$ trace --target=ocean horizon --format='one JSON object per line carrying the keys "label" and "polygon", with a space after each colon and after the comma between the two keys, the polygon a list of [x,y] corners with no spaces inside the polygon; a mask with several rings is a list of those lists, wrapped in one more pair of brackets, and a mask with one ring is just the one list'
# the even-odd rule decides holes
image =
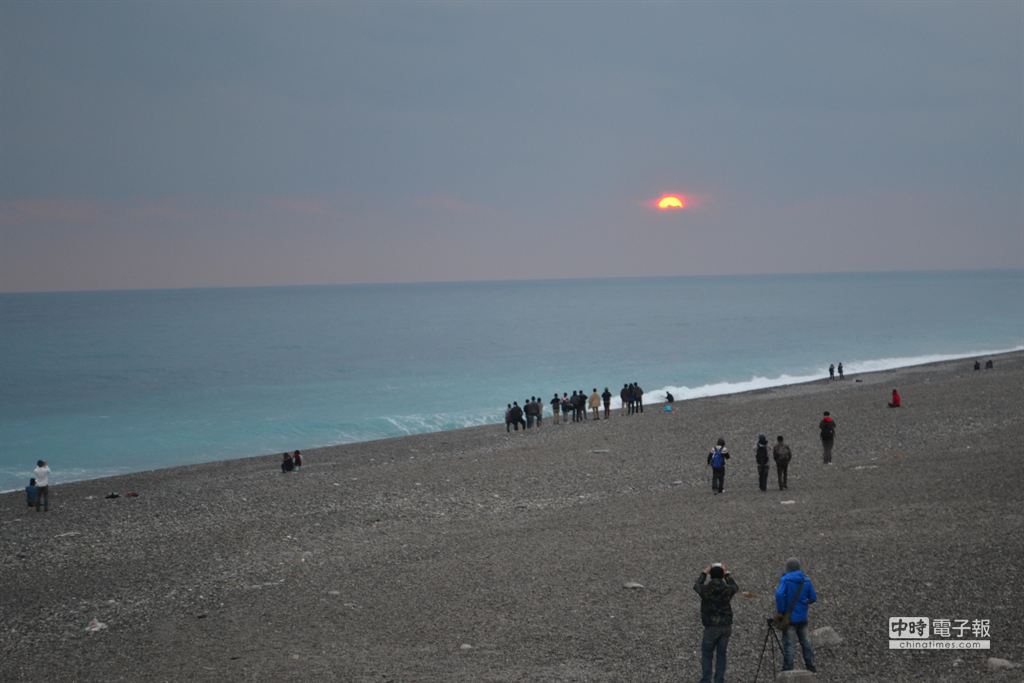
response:
{"label": "ocean horizon", "polygon": [[616,397],[623,383],[637,381],[645,390],[645,401],[658,402],[670,390],[678,400],[805,382],[827,376],[828,364],[843,362],[847,375],[938,361],[1024,349],[1024,270],[985,270],[436,283],[315,285],[277,287],[25,293],[0,294],[0,375],[0,491],[24,487],[37,458],[50,461],[56,483],[194,463],[498,423],[507,402],[608,386]]}

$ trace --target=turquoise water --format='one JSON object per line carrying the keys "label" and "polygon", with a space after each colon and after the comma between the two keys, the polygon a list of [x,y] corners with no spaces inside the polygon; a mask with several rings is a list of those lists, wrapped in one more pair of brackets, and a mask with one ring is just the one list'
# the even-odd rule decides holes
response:
{"label": "turquoise water", "polygon": [[1024,271],[667,278],[614,280],[129,291],[0,295],[0,489],[23,488],[37,458],[49,459],[56,482],[189,463],[498,422],[506,402],[559,392],[640,382],[653,401],[668,386],[679,399],[799,381],[823,374],[829,363],[843,361],[848,372],[887,368],[953,356],[1021,348],[1024,343]]}

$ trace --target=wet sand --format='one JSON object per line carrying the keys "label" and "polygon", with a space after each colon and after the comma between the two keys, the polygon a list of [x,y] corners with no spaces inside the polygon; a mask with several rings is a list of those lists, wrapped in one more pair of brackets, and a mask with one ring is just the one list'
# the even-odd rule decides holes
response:
{"label": "wet sand", "polygon": [[[988,655],[1023,662],[1024,498],[1024,352],[995,357],[995,370],[973,372],[970,359],[679,403],[671,414],[649,405],[642,415],[544,428],[510,435],[499,425],[308,451],[302,472],[282,476],[277,455],[184,467],[62,485],[55,469],[51,512],[26,511],[22,493],[0,495],[0,681],[56,680],[639,681],[699,679],[700,603],[691,586],[703,565],[726,561],[740,586],[729,653],[729,680],[752,681],[765,633],[764,621],[785,557],[799,555],[820,596],[811,610],[811,629],[831,625],[845,642],[818,650],[819,680],[1021,680],[1024,670],[985,674]],[[890,615],[991,620],[992,651],[889,651],[886,625]],[[758,491],[753,452],[757,432],[785,435],[794,451],[788,491],[776,491],[774,467],[768,493]],[[723,496],[712,496],[705,454],[720,435],[732,451]],[[833,466],[822,465],[816,422],[829,409],[838,422]],[[904,408],[886,408],[891,388],[900,388]],[[106,628],[86,632],[93,618]]]}

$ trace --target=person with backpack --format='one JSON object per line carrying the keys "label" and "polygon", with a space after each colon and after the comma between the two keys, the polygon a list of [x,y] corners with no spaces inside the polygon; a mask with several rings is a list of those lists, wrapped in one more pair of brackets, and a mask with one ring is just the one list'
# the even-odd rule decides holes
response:
{"label": "person with backpack", "polygon": [[788,488],[788,465],[792,456],[791,451],[788,445],[784,443],[783,435],[778,435],[776,444],[773,448],[773,458],[776,464],[778,482],[779,490],[784,490]]}
{"label": "person with backpack", "polygon": [[601,395],[603,401],[604,409],[604,419],[610,419],[610,407],[612,395],[608,387],[606,387]]}
{"label": "person with backpack", "polygon": [[738,586],[723,564],[717,563],[703,569],[693,587],[701,599],[701,619],[704,631],[701,647],[702,674],[701,683],[712,683],[712,659],[714,655],[714,680],[718,683],[724,683],[726,664],[726,652],[731,633],[733,616],[730,601],[738,591]]}
{"label": "person with backpack", "polygon": [[809,605],[815,603],[817,598],[813,583],[802,571],[799,559],[792,557],[787,559],[784,573],[775,592],[776,612],[775,622],[782,631],[783,659],[783,672],[794,668],[795,646],[790,631],[795,631],[801,646],[804,662],[808,671],[816,672],[813,649],[807,634]]}
{"label": "person with backpack", "polygon": [[708,455],[707,460],[708,465],[712,468],[712,489],[715,494],[724,493],[725,462],[730,456],[728,450],[725,446],[725,439],[719,438],[716,445]]}
{"label": "person with backpack", "polygon": [[832,464],[832,450],[834,445],[836,424],[829,411],[825,411],[822,419],[819,424],[820,436],[823,448],[823,460],[824,464]]}
{"label": "person with backpack", "polygon": [[766,492],[768,475],[770,468],[768,454],[768,444],[767,437],[763,433],[758,435],[758,439],[755,448],[755,456],[758,474],[759,487],[762,492]]}

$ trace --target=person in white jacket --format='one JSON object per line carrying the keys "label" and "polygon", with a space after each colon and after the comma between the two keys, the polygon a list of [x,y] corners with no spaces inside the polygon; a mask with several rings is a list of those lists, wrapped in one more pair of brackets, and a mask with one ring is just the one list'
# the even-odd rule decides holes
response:
{"label": "person in white jacket", "polygon": [[48,498],[50,469],[45,460],[39,460],[33,473],[38,491],[35,507],[37,512],[42,508],[44,511],[48,511],[49,503],[49,496]]}

